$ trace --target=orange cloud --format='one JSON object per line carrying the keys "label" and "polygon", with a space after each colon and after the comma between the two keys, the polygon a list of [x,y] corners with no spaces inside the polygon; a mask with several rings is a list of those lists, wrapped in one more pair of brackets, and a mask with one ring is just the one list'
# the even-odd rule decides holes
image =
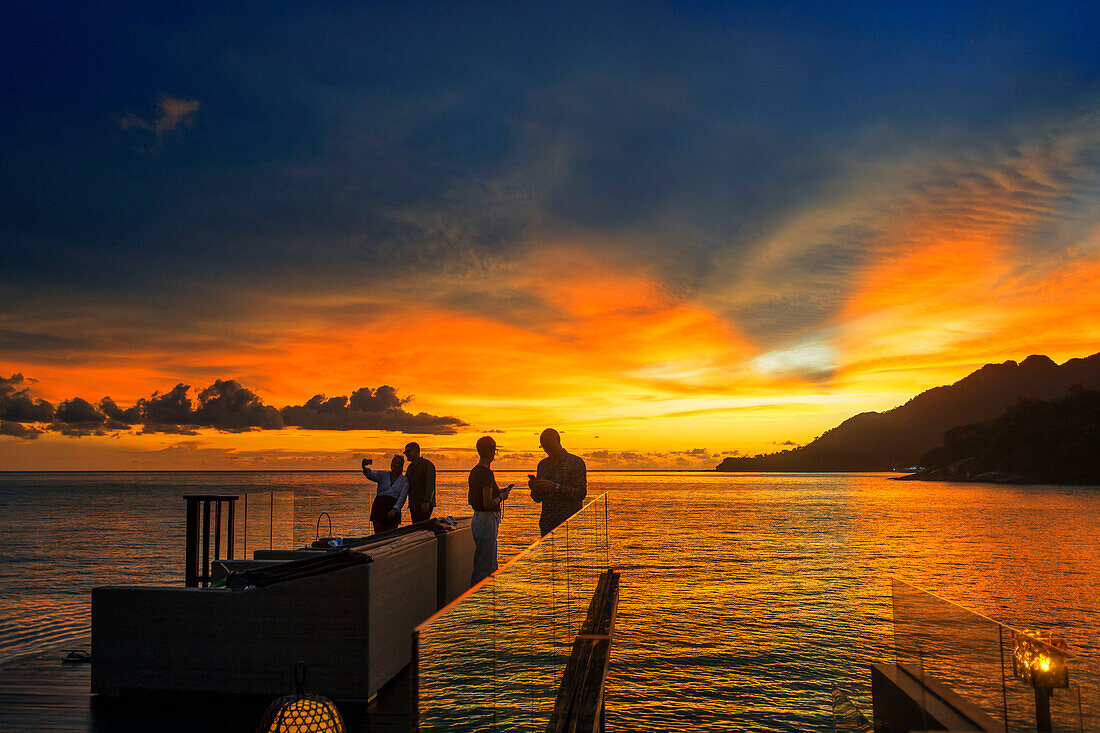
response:
{"label": "orange cloud", "polygon": [[[726,409],[712,401],[728,389],[737,365],[751,355],[751,349],[724,320],[701,306],[672,296],[649,274],[604,261],[575,247],[538,250],[475,287],[499,287],[501,311],[474,312],[447,305],[443,298],[397,298],[379,310],[368,298],[333,296],[300,301],[296,318],[288,318],[286,305],[233,325],[250,336],[238,349],[218,338],[188,336],[189,348],[177,350],[171,342],[145,343],[82,375],[72,370],[23,365],[23,372],[41,374],[54,400],[85,392],[90,384],[124,404],[124,398],[171,387],[180,379],[198,382],[210,377],[237,378],[257,391],[268,404],[298,404],[316,392],[341,395],[362,384],[392,384],[416,397],[413,409],[461,416],[477,430],[503,429],[502,444],[538,449],[531,435],[546,425],[557,425],[571,434],[575,449],[598,447],[596,425],[609,441],[628,433],[622,448],[675,449],[661,420],[683,423],[685,441],[699,441],[719,421],[699,421],[699,409]],[[293,446],[286,445],[286,435],[216,436],[217,444],[227,449],[259,442],[285,452],[311,445],[318,450],[336,450],[362,442],[362,437],[322,435],[293,430]],[[528,303],[533,297],[537,314],[507,312],[509,301]],[[464,447],[469,439],[462,437],[432,439],[443,446]],[[654,423],[638,422],[639,415],[651,415]]]}
{"label": "orange cloud", "polygon": [[876,244],[875,257],[863,272],[836,323],[836,344],[843,355],[842,388],[877,388],[912,393],[959,378],[980,365],[1041,352],[1059,361],[1100,351],[1100,290],[1095,287],[1100,271],[1100,229],[1074,234],[1051,224],[1064,221],[1066,204],[1080,195],[1082,181],[1074,164],[1080,154],[1096,145],[1095,133],[1084,135],[1071,131],[1041,143],[1028,143],[992,162],[963,161],[965,165],[944,171],[938,181],[915,192],[895,209]]}
{"label": "orange cloud", "polygon": [[[749,354],[748,347],[724,321],[701,307],[675,299],[642,273],[616,270],[579,251],[541,251],[493,280],[512,292],[534,295],[542,311],[528,326],[506,313],[470,313],[438,305],[394,304],[379,318],[366,309],[354,316],[341,312],[337,322],[313,322],[309,329],[291,328],[281,338],[280,369],[268,375],[267,388],[281,395],[299,394],[304,385],[327,384],[335,391],[369,373],[374,381],[410,386],[422,403],[442,403],[457,412],[482,410],[485,422],[526,420],[600,414],[605,407],[640,394],[648,397],[681,390],[685,382],[713,380],[714,373]],[[505,407],[519,411],[514,417],[506,414]],[[507,309],[507,294],[501,297],[502,309]]]}

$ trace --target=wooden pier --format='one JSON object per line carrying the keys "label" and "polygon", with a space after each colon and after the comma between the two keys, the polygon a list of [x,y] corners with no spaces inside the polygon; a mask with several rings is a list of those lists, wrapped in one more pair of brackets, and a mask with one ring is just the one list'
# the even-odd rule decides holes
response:
{"label": "wooden pier", "polygon": [[[62,663],[63,650],[56,649],[11,660],[0,667],[0,732],[15,733],[23,731],[41,731],[53,733],[144,733],[148,731],[162,731],[166,733],[255,733],[270,699],[252,696],[182,694],[125,694],[116,699],[90,693],[90,663]],[[369,705],[336,701],[349,733],[408,733],[412,720],[409,676],[406,670],[381,690]],[[65,647],[90,649],[90,640],[70,644]]]}

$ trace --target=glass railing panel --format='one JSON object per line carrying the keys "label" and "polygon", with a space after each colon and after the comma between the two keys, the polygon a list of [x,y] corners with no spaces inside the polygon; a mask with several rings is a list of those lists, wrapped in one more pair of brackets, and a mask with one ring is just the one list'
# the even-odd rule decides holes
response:
{"label": "glass railing panel", "polygon": [[294,527],[295,505],[294,492],[286,490],[248,492],[240,494],[235,508],[234,539],[234,556],[238,559],[251,559],[254,550],[289,549],[294,548]]}
{"label": "glass railing panel", "polygon": [[[1095,717],[1087,717],[1084,710],[1081,685],[1070,682],[1069,688],[1054,690],[1049,702],[1052,721],[1057,721],[1056,731],[1069,731],[1076,733],[1100,730],[1100,721]],[[1035,729],[1028,726],[1029,731]],[[1022,727],[1017,729],[1024,730]]]}
{"label": "glass railing panel", "polygon": [[[370,520],[371,504],[374,498],[374,484],[367,482],[368,491],[359,490],[349,491],[342,485],[295,491],[293,503],[293,547],[308,547],[318,539],[327,538],[361,538],[373,534],[373,526]],[[401,526],[411,523],[410,510],[407,504],[401,511]]]}
{"label": "glass railing panel", "polygon": [[[293,511],[293,541],[295,547],[305,547],[322,538],[367,536],[372,533],[372,526],[369,521],[369,505],[357,493],[333,491],[295,492]],[[407,510],[403,519],[408,522]]]}
{"label": "glass railing panel", "polygon": [[1036,693],[1036,687],[1051,692],[1048,699],[1052,729],[1058,731],[1089,731],[1088,696],[1095,693],[1092,671],[1063,649],[1038,638],[1037,632],[1024,632],[1011,628],[896,579],[892,582],[895,651],[898,665],[921,682],[928,691],[943,685],[979,708],[994,721],[996,726],[1013,733],[1037,730],[1037,712],[1044,704]]}
{"label": "glass railing panel", "polygon": [[996,623],[902,582],[894,580],[895,640],[899,663],[907,670],[914,670],[923,683],[926,676],[931,676],[978,706],[1002,726],[1005,722],[1004,678],[1000,627]]}
{"label": "glass railing panel", "polygon": [[606,494],[588,502],[580,512],[523,552],[489,578],[418,628],[416,677],[418,729],[424,731],[462,731],[469,730],[524,731],[544,728],[551,714],[564,668],[574,639],[585,618],[599,573],[607,568],[611,558],[606,533]]}
{"label": "glass railing panel", "polygon": [[[370,505],[361,494],[337,490],[323,491],[278,490],[248,492],[238,496],[234,534],[234,554],[237,559],[250,559],[255,550],[287,550],[308,547],[321,538],[366,537],[374,532],[369,519]],[[403,522],[409,522],[407,507],[403,513]]]}
{"label": "glass railing panel", "polygon": [[925,625],[924,620],[935,616],[935,605],[930,603],[932,597],[894,578],[892,582],[892,600],[894,639],[894,648],[896,659],[896,664],[900,667],[917,671],[918,676],[922,666]]}

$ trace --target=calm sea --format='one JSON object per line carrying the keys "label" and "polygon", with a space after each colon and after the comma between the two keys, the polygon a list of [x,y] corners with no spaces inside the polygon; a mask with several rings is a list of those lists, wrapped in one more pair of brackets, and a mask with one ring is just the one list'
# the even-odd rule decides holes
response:
{"label": "calm sea", "polygon": [[[841,474],[592,473],[589,492],[611,490],[611,532],[616,562],[624,571],[609,701],[612,727],[622,730],[677,729],[791,731],[832,729],[830,690],[840,684],[869,712],[868,663],[891,657],[890,576],[901,577],[993,618],[1018,626],[1058,630],[1086,662],[1100,668],[1100,489],[1082,487],[963,485],[892,481],[885,475]],[[356,473],[0,473],[0,659],[86,637],[89,632],[89,589],[101,584],[182,583],[184,518],[182,494],[292,489],[298,498],[297,539],[313,539],[318,508],[329,510],[336,535],[364,534],[372,486]],[[506,509],[501,537],[502,560],[537,538],[536,506],[518,490]],[[440,473],[438,514],[467,515],[465,473]],[[523,485],[526,474],[502,472],[497,477]],[[1100,706],[1094,688],[1085,710]]]}

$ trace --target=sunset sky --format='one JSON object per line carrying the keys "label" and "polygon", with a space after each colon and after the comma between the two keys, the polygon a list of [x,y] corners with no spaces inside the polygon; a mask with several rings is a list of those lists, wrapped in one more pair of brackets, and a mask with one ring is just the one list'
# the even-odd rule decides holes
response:
{"label": "sunset sky", "polygon": [[0,257],[0,469],[349,468],[417,439],[442,468],[470,467],[476,438],[492,430],[503,449],[500,466],[529,467],[538,456],[538,431],[553,425],[592,468],[712,468],[725,455],[765,452],[808,441],[854,413],[895,407],[925,389],[957,380],[983,364],[1043,353],[1059,362],[1100,352],[1100,4],[1082,4],[772,3],[187,3],[176,6],[34,2],[9,5],[2,25]]}

